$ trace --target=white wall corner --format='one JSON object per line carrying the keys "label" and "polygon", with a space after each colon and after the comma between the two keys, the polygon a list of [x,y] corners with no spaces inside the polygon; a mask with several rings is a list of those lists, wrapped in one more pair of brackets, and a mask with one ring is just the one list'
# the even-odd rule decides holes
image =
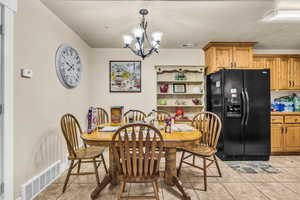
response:
{"label": "white wall corner", "polygon": [[0,3],[10,9],[16,12],[17,10],[17,0],[0,0]]}
{"label": "white wall corner", "polygon": [[3,74],[4,78],[3,83],[3,90],[4,96],[3,103],[4,119],[3,123],[4,143],[4,200],[10,200],[14,199],[14,180],[14,168],[13,161],[14,157],[13,138],[14,134],[13,114],[13,103],[14,101],[13,96],[14,80],[13,82],[14,70],[14,56],[14,43],[13,39],[14,35],[14,11],[6,7],[4,9],[4,20],[3,24],[4,28],[3,45],[4,43],[3,60]]}

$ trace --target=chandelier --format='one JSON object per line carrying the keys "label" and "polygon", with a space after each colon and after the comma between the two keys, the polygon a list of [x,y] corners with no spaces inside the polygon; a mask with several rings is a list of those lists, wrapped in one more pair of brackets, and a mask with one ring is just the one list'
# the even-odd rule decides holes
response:
{"label": "chandelier", "polygon": [[[147,26],[148,24],[146,20],[145,22],[145,16],[149,13],[147,9],[142,9],[138,12],[142,15],[142,19],[141,22],[138,27],[134,29],[133,33],[134,37],[130,35],[125,35],[123,36],[123,40],[125,45],[124,48],[128,48],[135,54],[139,56],[143,59],[148,56],[152,54],[154,52],[159,53],[159,49],[161,40],[162,34],[161,32],[154,32],[152,35],[152,40],[149,39],[147,32]],[[133,41],[134,39],[135,41],[134,47],[130,46]],[[148,51],[145,50],[145,48],[148,48]]]}

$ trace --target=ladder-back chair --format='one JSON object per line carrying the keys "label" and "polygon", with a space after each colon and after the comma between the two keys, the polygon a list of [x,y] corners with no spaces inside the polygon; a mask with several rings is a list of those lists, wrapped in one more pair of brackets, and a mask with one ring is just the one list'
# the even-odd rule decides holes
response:
{"label": "ladder-back chair", "polygon": [[[178,177],[180,174],[181,167],[183,163],[197,168],[203,170],[204,176],[204,191],[208,190],[207,189],[207,169],[211,164],[215,163],[220,177],[222,176],[220,168],[217,160],[215,154],[218,150],[216,148],[219,136],[221,131],[222,125],[220,118],[216,114],[209,112],[201,112],[194,117],[192,122],[192,126],[200,131],[202,135],[201,139],[198,144],[193,145],[182,148],[183,153],[181,159],[178,170]],[[195,163],[195,157],[199,157],[203,159],[203,167],[197,166]],[[192,162],[185,161],[192,156]],[[186,152],[190,155],[185,156]],[[208,160],[210,163],[206,164]]]}
{"label": "ladder-back chair", "polygon": [[109,117],[108,113],[105,111],[106,110],[100,107],[96,107],[95,110],[96,108],[96,125],[97,127],[104,124],[108,124],[109,122]]}
{"label": "ladder-back chair", "polygon": [[[118,195],[118,199],[148,199],[153,198],[158,200],[159,198],[158,193],[159,189],[157,181],[159,178],[159,166],[163,151],[163,139],[161,134],[159,130],[149,125],[143,124],[130,124],[124,126],[117,130],[113,137],[112,141],[112,147],[115,160],[117,164],[117,169],[119,174],[121,178],[121,186]],[[155,196],[131,196],[124,197],[123,194],[127,183],[152,183],[153,188]]]}
{"label": "ladder-back chair", "polygon": [[[82,130],[77,119],[71,114],[64,114],[61,119],[61,127],[64,137],[66,141],[69,155],[68,158],[71,162],[63,188],[63,192],[65,192],[69,179],[71,175],[86,175],[95,174],[97,183],[100,184],[98,170],[98,168],[102,162],[105,170],[107,174],[107,170],[103,154],[105,148],[100,147],[86,146],[83,142],[81,147],[78,137],[82,132]],[[95,172],[80,172],[81,163],[93,163]],[[78,166],[77,173],[71,173],[76,166]],[[98,157],[101,160],[97,160]]]}
{"label": "ladder-back chair", "polygon": [[125,113],[123,118],[123,122],[127,124],[128,123],[133,123],[139,121],[144,121],[146,117],[146,114],[143,112],[139,110],[130,110]]}

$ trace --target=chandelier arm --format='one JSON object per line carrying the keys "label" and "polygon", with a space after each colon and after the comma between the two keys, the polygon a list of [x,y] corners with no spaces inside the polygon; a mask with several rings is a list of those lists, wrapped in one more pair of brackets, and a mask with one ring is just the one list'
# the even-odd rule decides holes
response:
{"label": "chandelier arm", "polygon": [[155,52],[156,48],[152,47],[146,55],[145,53],[145,57],[147,57],[153,53],[154,50]]}
{"label": "chandelier arm", "polygon": [[140,48],[141,49],[137,51],[140,52],[140,55],[144,56],[144,51],[142,47],[142,42],[143,44],[142,40],[139,40],[137,39],[138,44]]}
{"label": "chandelier arm", "polygon": [[125,47],[128,48],[135,54],[135,55],[140,56],[137,50],[136,52],[129,44],[128,46]]}

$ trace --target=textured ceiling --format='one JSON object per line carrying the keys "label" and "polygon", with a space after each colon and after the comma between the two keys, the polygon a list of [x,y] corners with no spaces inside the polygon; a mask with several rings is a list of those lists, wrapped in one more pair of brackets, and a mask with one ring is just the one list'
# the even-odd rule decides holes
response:
{"label": "textured ceiling", "polygon": [[300,49],[300,23],[267,23],[260,21],[266,12],[274,9],[275,1],[267,0],[205,1],[113,1],[91,0],[42,0],[42,2],[60,18],[65,23],[75,31],[84,40],[92,47],[97,48],[120,48],[123,46],[122,41],[122,35],[130,33],[133,28],[136,27],[140,20],[138,12],[140,8],[147,8],[150,12],[146,19],[149,21],[149,31],[159,31],[163,32],[162,48],[180,48],[182,44],[191,43],[195,44],[195,48],[201,48],[209,41],[258,41],[256,48],[271,49]]}

